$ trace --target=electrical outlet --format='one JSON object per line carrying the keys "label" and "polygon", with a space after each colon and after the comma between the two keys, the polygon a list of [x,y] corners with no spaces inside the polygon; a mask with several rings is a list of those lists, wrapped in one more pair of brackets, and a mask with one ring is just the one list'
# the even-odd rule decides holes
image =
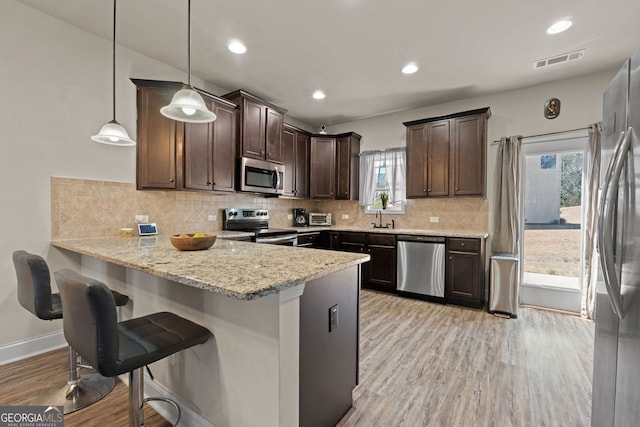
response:
{"label": "electrical outlet", "polygon": [[431,217],[430,218],[430,222],[433,223],[439,223],[439,217],[435,217],[433,216]]}
{"label": "electrical outlet", "polygon": [[136,223],[148,223],[149,221],[149,216],[147,215],[137,214],[136,216],[135,214],[135,219]]}
{"label": "electrical outlet", "polygon": [[292,220],[293,218],[293,214],[288,214],[287,217],[288,220]]}
{"label": "electrical outlet", "polygon": [[342,218],[343,220],[347,220],[349,219],[349,215],[347,214],[342,214]]}
{"label": "electrical outlet", "polygon": [[212,215],[208,215],[208,221],[216,221],[217,219],[217,215],[215,214],[210,214]]}
{"label": "electrical outlet", "polygon": [[330,333],[336,329],[338,329],[337,328],[339,324],[339,319],[338,304],[335,305],[329,308],[329,331]]}

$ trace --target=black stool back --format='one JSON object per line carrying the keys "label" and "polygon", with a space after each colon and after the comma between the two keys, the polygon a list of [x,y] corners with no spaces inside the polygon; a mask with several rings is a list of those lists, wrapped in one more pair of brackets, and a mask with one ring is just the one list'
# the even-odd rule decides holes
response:
{"label": "black stool back", "polygon": [[64,277],[59,272],[55,273],[65,311],[63,322],[64,335],[67,341],[92,367],[105,376],[113,376],[113,368],[117,363],[119,344],[118,339],[116,306],[115,301],[108,287],[104,283],[80,275],[70,270],[62,270]]}
{"label": "black stool back", "polygon": [[59,294],[52,294],[50,279],[50,273],[46,261],[38,255],[32,254],[22,250],[18,250],[13,253],[13,261],[17,279],[17,292],[19,304],[39,318],[45,320],[59,319],[63,317],[62,307]]}
{"label": "black stool back", "polygon": [[[106,376],[115,376],[125,373],[129,373],[129,426],[144,426],[144,419],[142,407],[144,401],[142,368],[147,365],[195,345],[204,343],[213,336],[209,330],[184,318],[169,312],[160,312],[124,321],[117,322],[116,305],[108,287],[101,282],[81,275],[71,270],[66,269],[55,272],[56,281],[59,287],[64,310],[63,327],[65,336],[70,345],[99,372]],[[180,413],[178,405],[169,399],[153,398],[168,401],[177,409],[179,421]]]}

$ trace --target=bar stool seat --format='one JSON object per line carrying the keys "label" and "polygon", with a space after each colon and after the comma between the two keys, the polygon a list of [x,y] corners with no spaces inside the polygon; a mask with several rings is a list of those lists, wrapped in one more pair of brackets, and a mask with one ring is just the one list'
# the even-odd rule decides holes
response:
{"label": "bar stool seat", "polygon": [[[38,255],[32,254],[23,250],[13,251],[13,261],[17,278],[17,294],[19,303],[26,309],[37,317],[43,320],[63,319],[62,301],[59,293],[52,293],[49,268],[45,260]],[[54,390],[41,393],[32,398],[32,402],[44,405],[59,406],[64,406],[64,413],[67,414],[83,408],[99,400],[111,391],[115,384],[115,379],[94,373],[78,376],[77,355],[74,349],[70,345],[69,350],[69,379],[65,385]],[[127,296],[116,291],[110,290],[115,302],[119,306],[126,305],[129,300]]]}
{"label": "bar stool seat", "polygon": [[[213,336],[209,330],[197,324],[170,312],[159,312],[121,322],[117,322],[115,301],[107,286],[103,283],[81,275],[71,270],[65,269],[54,273],[61,294],[65,315],[63,319],[63,328],[66,339],[78,352],[87,361],[104,376],[114,376],[129,372],[129,426],[144,426],[143,406],[144,400],[143,383],[143,367],[189,347],[207,342]],[[169,399],[157,398],[149,398],[145,400],[165,400],[177,408],[179,421],[180,411],[178,405]]]}

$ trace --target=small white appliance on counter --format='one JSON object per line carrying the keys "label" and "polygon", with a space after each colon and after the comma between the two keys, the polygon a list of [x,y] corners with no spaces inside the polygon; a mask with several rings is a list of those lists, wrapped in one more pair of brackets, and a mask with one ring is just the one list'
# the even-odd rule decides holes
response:
{"label": "small white appliance on counter", "polygon": [[320,226],[331,225],[331,213],[308,213],[308,224],[311,226]]}

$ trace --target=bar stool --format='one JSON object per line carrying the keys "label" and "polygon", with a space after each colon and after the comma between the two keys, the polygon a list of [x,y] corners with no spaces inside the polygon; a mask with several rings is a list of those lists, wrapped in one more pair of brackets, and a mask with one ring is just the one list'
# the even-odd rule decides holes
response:
{"label": "bar stool", "polygon": [[205,343],[213,336],[208,329],[172,313],[160,312],[119,322],[117,321],[115,300],[108,288],[104,283],[81,275],[68,269],[55,272],[56,281],[59,287],[64,310],[63,327],[66,339],[78,352],[87,361],[104,376],[117,376],[125,373],[129,373],[129,427],[138,427],[144,425],[143,403],[149,400],[161,400],[169,402],[176,408],[178,413],[175,425],[179,422],[180,409],[173,400],[161,398],[144,398],[144,387],[143,367],[192,346]]}
{"label": "bar stool", "polygon": [[[51,291],[50,274],[46,261],[38,255],[32,254],[23,250],[13,251],[13,261],[16,272],[18,301],[26,309],[39,318],[45,320],[63,319],[63,314],[60,295]],[[83,408],[99,400],[111,391],[115,384],[115,380],[95,373],[84,374],[80,379],[78,372],[77,355],[73,347],[69,345],[69,378],[66,384],[52,392],[42,393],[32,400],[43,405],[64,406],[64,413],[67,414]],[[112,290],[111,292],[118,306],[126,305],[129,299],[127,296]]]}

